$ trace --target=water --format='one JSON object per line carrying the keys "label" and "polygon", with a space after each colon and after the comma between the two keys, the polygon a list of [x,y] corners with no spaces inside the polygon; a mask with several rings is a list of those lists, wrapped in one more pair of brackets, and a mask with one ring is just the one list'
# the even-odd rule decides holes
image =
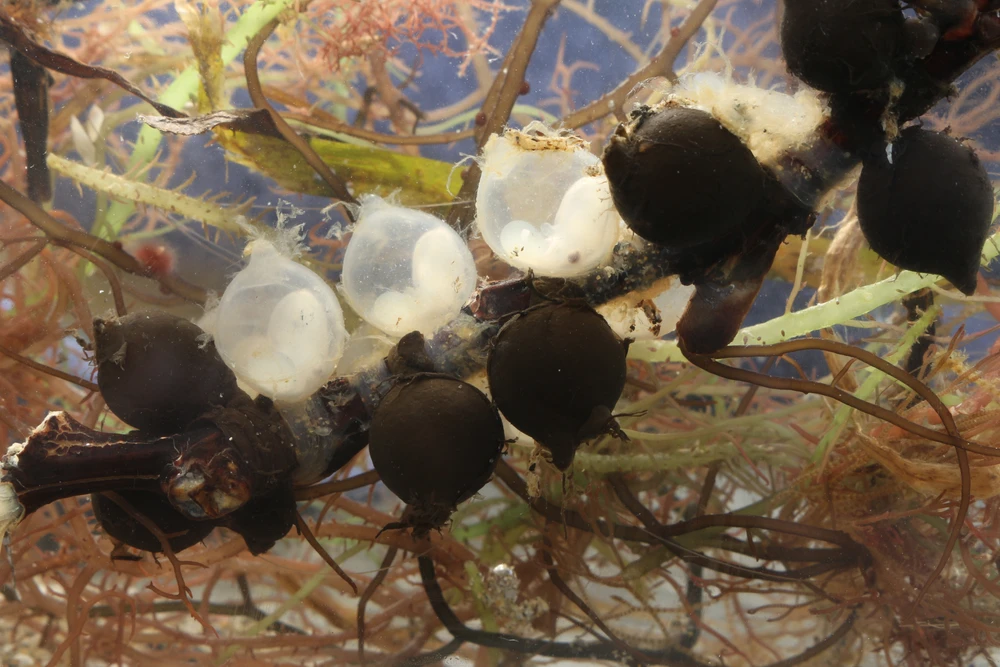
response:
{"label": "water", "polygon": [[[802,664],[816,645],[818,664],[992,664],[996,621],[996,318],[992,237],[983,245],[978,288],[970,297],[933,275],[897,270],[870,251],[853,218],[859,159],[902,119],[968,139],[991,178],[997,174],[996,59],[989,55],[963,72],[952,55],[973,44],[988,55],[998,18],[988,2],[965,35],[931,12],[948,36],[926,57],[901,53],[895,95],[822,96],[787,74],[771,2],[722,0],[716,5],[562,0],[546,20],[529,63],[509,53],[521,28],[543,18],[526,0],[340,2],[81,2],[6,1],[0,37],[27,53],[27,70],[0,60],[0,240],[0,436],[7,447],[0,524],[11,526],[0,577],[5,596],[3,664],[359,664],[358,594],[384,573],[364,607],[366,659],[381,664]],[[548,278],[542,265],[530,281],[491,250],[475,226],[475,161],[485,130],[564,123],[599,157],[628,111],[666,100],[712,112],[774,178],[741,234],[693,248],[647,245],[621,222],[615,251],[597,269],[565,281]],[[614,428],[581,446],[565,476],[548,462],[546,448],[505,422],[506,452],[492,480],[430,533],[375,476],[364,448],[373,413],[398,376],[417,371],[445,372],[488,392],[487,355],[503,319],[535,302],[587,299],[633,342]],[[95,351],[93,318],[160,309],[218,332],[248,323],[202,319],[246,264],[246,241],[261,238],[333,291],[351,337],[329,384],[308,396],[251,399],[227,384],[199,422],[131,433],[92,358],[139,375],[125,396],[161,415],[183,392],[160,395],[186,363],[179,355],[131,366],[138,353],[199,348],[195,375],[231,378],[207,337],[154,332],[136,343]],[[468,303],[451,304],[446,251],[419,260],[367,251],[368,261],[404,267],[393,284],[365,286],[400,296],[432,277],[435,307],[424,337],[407,336],[390,322],[351,310],[338,284],[357,206],[336,200],[346,182],[351,198],[372,195],[446,219],[471,249],[480,283]],[[689,351],[708,338],[771,347],[685,361],[672,326],[687,303],[677,275],[698,285],[698,297],[678,326]],[[320,312],[300,297],[269,325],[289,340],[323,343],[323,332],[305,321]],[[630,75],[694,25],[672,65],[684,85]],[[711,175],[680,189],[666,172],[642,190],[669,212]],[[141,531],[155,543],[209,533],[174,559],[129,546],[128,531]],[[131,92],[53,59],[32,42],[121,75],[136,87]],[[259,90],[242,63],[247,41],[278,14],[283,22],[259,50]],[[412,440],[432,423],[461,421],[444,399],[413,410]],[[552,197],[545,175],[516,180],[526,203]],[[957,76],[951,100],[915,74],[922,68]],[[258,359],[240,359],[233,381],[252,393],[269,390],[242,373]],[[544,339],[572,349],[585,334],[553,329]],[[90,493],[104,493],[116,520],[94,517]],[[312,369],[304,343],[273,352]],[[960,220],[935,227],[943,257]],[[505,91],[489,92],[495,76],[523,72]],[[157,112],[134,95],[139,92],[168,106]],[[527,368],[524,391],[545,380]],[[170,120],[170,108],[202,121]],[[551,392],[583,391],[554,380]],[[280,117],[257,111],[264,97]]]}

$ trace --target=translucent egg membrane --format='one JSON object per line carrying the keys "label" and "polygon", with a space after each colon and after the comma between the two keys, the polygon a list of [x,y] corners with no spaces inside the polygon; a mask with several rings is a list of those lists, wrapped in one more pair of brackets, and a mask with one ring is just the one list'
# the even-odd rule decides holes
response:
{"label": "translucent egg membrane", "polygon": [[619,221],[599,159],[588,151],[585,143],[574,137],[536,135],[508,129],[504,134],[492,136],[484,147],[481,164],[482,172],[477,198],[477,227],[484,240],[499,257],[513,266],[545,276],[570,277],[585,275],[608,261],[619,236]]}
{"label": "translucent egg membrane", "polygon": [[375,196],[364,199],[357,222],[344,257],[341,284],[343,295],[361,318],[389,335],[400,336],[415,330],[428,336],[447,324],[459,313],[476,287],[477,277],[474,259],[464,240],[443,221],[428,213],[389,204]]}
{"label": "translucent egg membrane", "polygon": [[306,399],[328,381],[344,348],[347,337],[342,311],[333,290],[321,277],[306,267],[279,253],[269,241],[257,240],[250,245],[250,264],[235,276],[225,291],[216,310],[208,317],[219,353],[244,385],[278,402],[293,403]]}

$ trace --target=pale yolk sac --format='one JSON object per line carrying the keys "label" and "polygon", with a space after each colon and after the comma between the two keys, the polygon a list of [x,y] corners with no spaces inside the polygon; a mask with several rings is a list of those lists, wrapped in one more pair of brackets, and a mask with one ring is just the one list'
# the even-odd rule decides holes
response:
{"label": "pale yolk sac", "polygon": [[376,197],[365,198],[344,258],[341,287],[344,296],[360,317],[387,334],[398,337],[415,330],[429,336],[453,320],[472,295],[478,281],[474,259],[464,240],[443,221],[428,213],[389,204]]}
{"label": "pale yolk sac", "polygon": [[316,273],[278,252],[270,242],[258,239],[251,244],[249,265],[235,276],[225,291],[217,309],[205,320],[211,323],[217,349],[243,385],[280,403],[295,403],[306,399],[328,381],[343,351],[347,337],[342,311],[333,289]]}
{"label": "pale yolk sac", "polygon": [[534,136],[508,129],[504,134],[491,137],[484,148],[481,164],[482,175],[477,196],[477,227],[484,240],[501,259],[519,269],[530,270],[539,275],[566,278],[586,275],[608,261],[620,234],[620,219],[614,208],[607,182],[597,158],[589,152],[581,141],[559,136]]}

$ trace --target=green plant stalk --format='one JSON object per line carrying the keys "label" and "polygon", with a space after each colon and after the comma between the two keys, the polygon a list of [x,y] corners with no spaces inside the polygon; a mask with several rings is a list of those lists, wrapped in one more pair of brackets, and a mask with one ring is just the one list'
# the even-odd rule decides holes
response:
{"label": "green plant stalk", "polygon": [[[331,572],[324,563],[322,569],[305,582],[302,587],[264,618],[254,623],[246,630],[245,637],[251,637],[255,636],[268,627],[282,616],[291,608],[297,605],[309,596],[315,589],[319,587]],[[214,664],[222,665],[231,659],[240,648],[238,643],[224,650]]]}
{"label": "green plant stalk", "polygon": [[[885,357],[886,361],[892,364],[897,364],[907,355],[920,336],[924,334],[941,311],[941,306],[932,306],[918,320],[911,325],[900,339],[897,347]],[[850,416],[854,409],[842,404],[836,411],[829,427],[811,457],[813,463],[818,463],[824,460],[830,446],[837,442]],[[865,400],[872,396],[879,385],[886,377],[884,373],[871,368],[867,377],[855,393],[856,397]]]}
{"label": "green plant stalk", "polygon": [[474,561],[466,561],[464,564],[464,569],[469,580],[473,603],[482,623],[484,629],[491,632],[496,632],[500,629],[491,610],[484,602],[485,588],[483,579]]}
{"label": "green plant stalk", "polygon": [[[722,443],[711,447],[693,447],[686,450],[676,450],[664,453],[595,454],[578,451],[575,456],[575,470],[593,474],[606,474],[647,471],[664,471],[701,466],[720,460],[741,458],[740,448],[728,443]],[[744,444],[741,449],[754,460],[769,461],[778,465],[788,465],[792,462],[769,446]]]}
{"label": "green plant stalk", "polygon": [[245,212],[241,209],[221,207],[211,202],[181,194],[155,186],[129,179],[106,170],[90,167],[54,154],[48,154],[48,164],[53,170],[99,193],[133,205],[139,203],[149,205],[216,228],[228,233],[242,235],[243,231],[236,223],[236,217]]}
{"label": "green plant stalk", "polygon": [[779,418],[795,414],[803,410],[815,407],[815,403],[811,404],[807,401],[799,401],[788,407],[768,412],[725,419],[721,419],[715,424],[688,431],[664,433],[651,433],[627,429],[623,429],[626,435],[631,439],[663,444],[674,442],[690,442],[710,436],[735,430],[742,432],[748,426],[761,426],[765,428],[777,428],[787,435],[788,431],[775,420]]}
{"label": "green plant stalk", "polygon": [[[260,0],[246,10],[227,33],[221,56],[223,65],[228,65],[243,51],[249,39],[278,15],[295,4],[294,0]],[[180,72],[158,99],[162,103],[178,109],[182,108],[197,95],[200,78],[197,63],[193,63]],[[132,174],[154,159],[162,138],[161,132],[144,125],[140,132],[127,165],[127,171]],[[109,208],[103,231],[112,239],[117,236],[135,208],[134,203],[116,202]]]}
{"label": "green plant stalk", "polygon": [[[850,320],[864,315],[879,307],[895,301],[902,297],[943,280],[940,276],[903,270],[896,276],[871,284],[865,285],[835,299],[776,318],[764,323],[746,328],[739,332],[732,345],[767,345],[782,342],[837,325],[849,324]],[[650,362],[684,361],[675,341],[641,341],[630,348],[629,358]],[[1000,254],[1000,231],[987,239],[982,256],[982,265],[986,266]]]}

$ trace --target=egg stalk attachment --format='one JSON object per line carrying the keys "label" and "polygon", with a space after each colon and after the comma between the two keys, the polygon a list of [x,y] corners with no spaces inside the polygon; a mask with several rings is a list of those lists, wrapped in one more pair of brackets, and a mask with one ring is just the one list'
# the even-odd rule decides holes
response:
{"label": "egg stalk attachment", "polygon": [[213,410],[179,434],[161,437],[136,431],[127,434],[107,433],[88,428],[64,412],[52,412],[22,443],[14,444],[0,461],[4,481],[11,482],[23,507],[29,513],[50,502],[88,493],[117,490],[146,490],[163,494],[180,513],[194,520],[218,520],[235,512],[255,498],[269,496],[288,486],[287,480],[296,463],[289,432],[265,406],[245,400],[247,404]]}
{"label": "egg stalk attachment", "polygon": [[12,483],[26,512],[30,513],[53,501],[94,492],[128,489],[159,491],[161,477],[179,451],[185,451],[196,444],[221,438],[221,430],[206,428],[165,437],[145,436],[134,432],[130,434],[107,433],[88,428],[63,412],[52,412],[30,435],[24,442],[13,445],[2,459],[3,479]]}

